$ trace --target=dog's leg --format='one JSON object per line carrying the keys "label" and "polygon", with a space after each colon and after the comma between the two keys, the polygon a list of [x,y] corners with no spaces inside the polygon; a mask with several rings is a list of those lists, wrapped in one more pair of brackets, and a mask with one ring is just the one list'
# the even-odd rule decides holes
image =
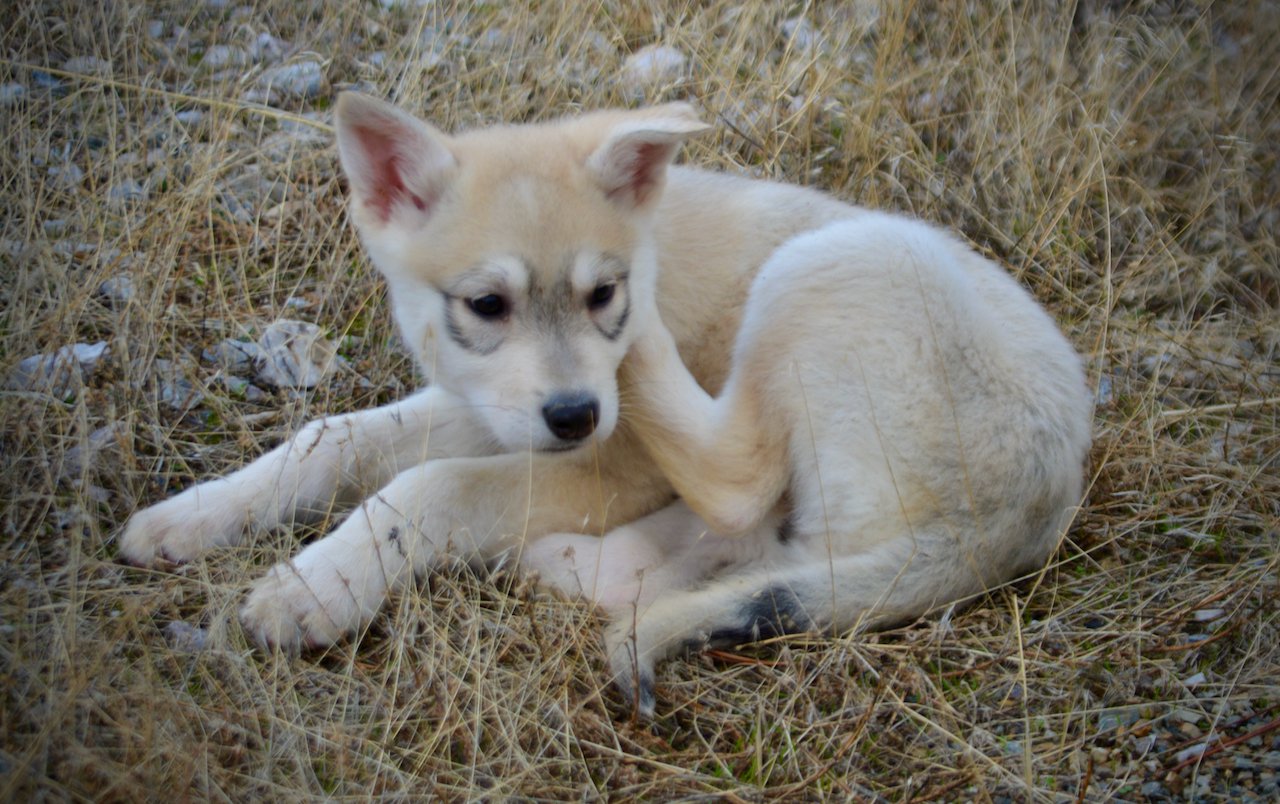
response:
{"label": "dog's leg", "polygon": [[638,340],[624,364],[632,422],[645,446],[688,505],[705,519],[711,530],[728,535],[743,533],[757,526],[778,501],[788,483],[787,421],[766,421],[765,405],[749,366],[735,360],[734,370],[720,396],[713,399],[698,383],[683,364],[670,333],[658,323]]}
{"label": "dog's leg", "polygon": [[446,557],[487,558],[549,532],[602,527],[606,513],[624,519],[636,516],[646,502],[629,489],[627,483],[598,474],[590,459],[525,453],[431,461],[402,473],[348,516],[329,536],[311,544],[291,560],[277,565],[258,581],[240,612],[244,627],[258,643],[290,650],[327,645],[367,624],[390,592],[402,588],[415,571],[424,571]]}
{"label": "dog's leg", "polygon": [[325,418],[308,423],[294,438],[227,477],[200,483],[175,496],[135,514],[126,525],[119,542],[119,554],[130,563],[147,566],[160,557],[173,561],[186,561],[213,547],[237,544],[248,524],[271,528],[325,509],[337,496],[358,499],[386,483],[401,470],[431,458],[487,453],[487,432],[459,398],[437,388],[429,388],[406,399],[371,410]]}

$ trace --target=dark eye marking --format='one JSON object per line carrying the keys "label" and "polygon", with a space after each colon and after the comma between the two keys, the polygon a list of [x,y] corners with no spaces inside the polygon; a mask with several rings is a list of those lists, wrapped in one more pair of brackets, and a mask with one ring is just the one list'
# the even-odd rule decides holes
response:
{"label": "dark eye marking", "polygon": [[503,318],[507,313],[509,308],[506,299],[497,294],[488,294],[466,300],[467,307],[477,316],[485,320],[495,320]]}
{"label": "dark eye marking", "polygon": [[617,285],[617,282],[608,282],[597,286],[592,292],[588,299],[588,308],[594,311],[600,310],[608,306],[614,297]]}

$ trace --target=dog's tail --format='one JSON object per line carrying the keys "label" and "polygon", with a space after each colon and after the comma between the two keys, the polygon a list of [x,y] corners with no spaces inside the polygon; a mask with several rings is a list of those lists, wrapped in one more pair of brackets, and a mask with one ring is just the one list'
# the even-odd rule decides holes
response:
{"label": "dog's tail", "polygon": [[913,620],[938,606],[983,592],[990,582],[988,568],[962,561],[952,551],[902,550],[900,544],[888,544],[869,552],[767,569],[756,569],[724,577],[703,588],[665,595],[629,618],[617,612],[606,638],[615,683],[630,697],[639,713],[648,717],[655,710],[653,665],[677,653],[744,644],[789,634],[885,628]]}

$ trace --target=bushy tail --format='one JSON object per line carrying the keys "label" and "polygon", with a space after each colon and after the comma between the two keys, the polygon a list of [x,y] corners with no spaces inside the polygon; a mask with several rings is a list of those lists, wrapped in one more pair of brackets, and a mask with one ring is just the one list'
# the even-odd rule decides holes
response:
{"label": "bushy tail", "polygon": [[743,644],[788,634],[825,631],[838,633],[857,628],[878,629],[914,619],[933,608],[983,591],[982,568],[967,566],[953,554],[940,561],[938,553],[908,552],[884,545],[877,551],[769,569],[758,569],[717,579],[704,588],[667,595],[630,617],[617,616],[606,637],[616,684],[631,697],[641,715],[651,715],[654,708],[654,664],[677,653]]}

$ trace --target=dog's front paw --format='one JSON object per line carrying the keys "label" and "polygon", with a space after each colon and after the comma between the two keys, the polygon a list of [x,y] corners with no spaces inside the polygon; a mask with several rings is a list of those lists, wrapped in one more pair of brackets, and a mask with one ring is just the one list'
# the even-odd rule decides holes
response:
{"label": "dog's front paw", "polygon": [[605,632],[605,643],[614,684],[633,707],[637,715],[650,719],[656,710],[655,691],[654,661],[650,652],[643,648],[631,623],[621,620],[612,624]]}
{"label": "dog's front paw", "polygon": [[151,566],[161,559],[177,563],[190,561],[210,548],[235,544],[240,540],[245,523],[243,513],[225,505],[217,505],[213,499],[199,499],[189,491],[138,512],[131,517],[120,536],[118,550],[121,558],[135,566]]}
{"label": "dog's front paw", "polygon": [[315,562],[290,561],[278,564],[256,583],[239,612],[243,628],[257,644],[265,648],[278,648],[288,653],[329,646],[356,629],[360,624],[359,608],[346,579],[334,566],[316,566]]}

